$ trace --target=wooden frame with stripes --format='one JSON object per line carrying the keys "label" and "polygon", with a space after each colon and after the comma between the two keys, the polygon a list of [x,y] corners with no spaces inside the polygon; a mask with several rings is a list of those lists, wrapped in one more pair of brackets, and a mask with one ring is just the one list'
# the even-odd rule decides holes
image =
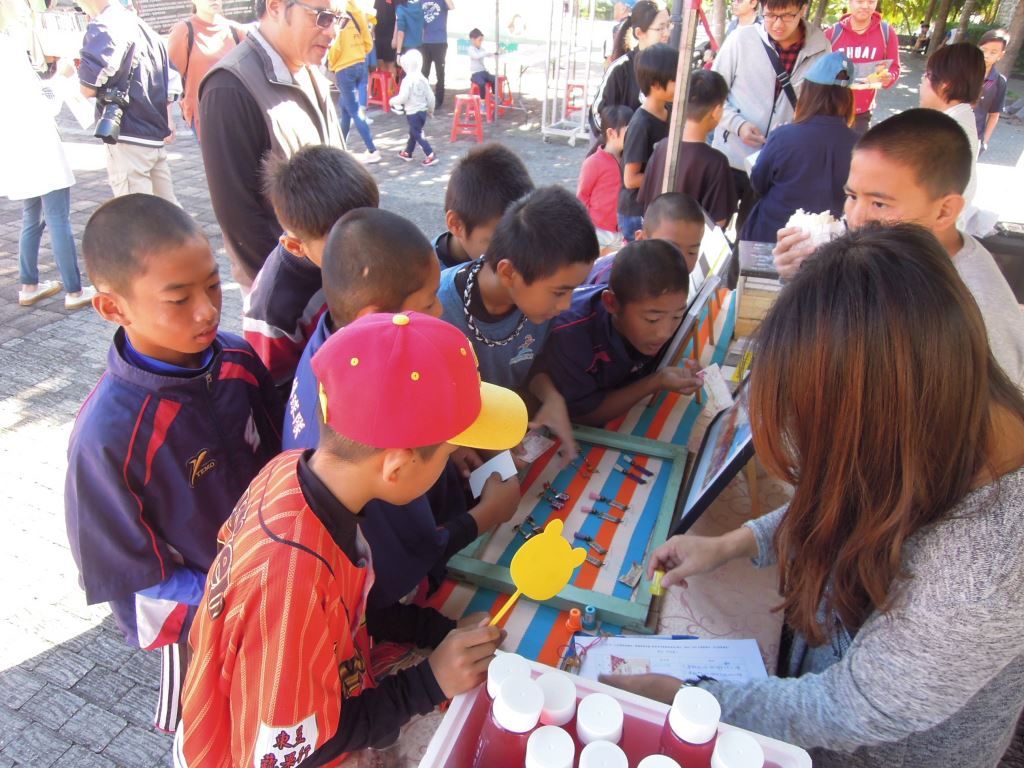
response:
{"label": "wooden frame with stripes", "polygon": [[[573,429],[583,451],[576,467],[561,468],[554,448],[536,461],[521,480],[523,499],[510,521],[478,539],[448,561],[450,575],[486,588],[510,594],[516,591],[508,568],[511,557],[524,540],[518,530],[542,529],[553,518],[564,520],[567,539],[577,532],[589,537],[605,554],[578,539],[577,546],[588,546],[594,561],[604,558],[602,567],[587,561],[575,571],[569,584],[546,604],[562,610],[593,605],[603,623],[640,632],[653,632],[655,628],[648,622],[652,597],[644,574],[634,589],[618,580],[636,563],[645,564],[652,543],[659,543],[667,539],[677,508],[688,461],[687,448],[641,437],[587,427]],[[545,481],[570,494],[570,501],[559,510],[539,493]],[[622,456],[653,473],[639,483],[621,470],[629,468]],[[594,506],[611,516],[624,518],[620,524],[588,513],[584,508]],[[625,512],[606,502],[592,501],[591,493],[630,507]],[[588,474],[586,462],[597,472]],[[633,478],[641,477],[641,472],[632,470]]]}

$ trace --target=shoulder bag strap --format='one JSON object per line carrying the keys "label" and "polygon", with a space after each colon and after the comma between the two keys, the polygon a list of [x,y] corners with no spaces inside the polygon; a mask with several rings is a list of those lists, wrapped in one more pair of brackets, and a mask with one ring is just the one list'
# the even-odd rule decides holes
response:
{"label": "shoulder bag strap", "polygon": [[772,64],[776,74],[776,79],[784,91],[791,106],[795,109],[797,100],[797,96],[791,82],[790,74],[784,68],[778,55],[773,46],[761,39],[762,44]]}

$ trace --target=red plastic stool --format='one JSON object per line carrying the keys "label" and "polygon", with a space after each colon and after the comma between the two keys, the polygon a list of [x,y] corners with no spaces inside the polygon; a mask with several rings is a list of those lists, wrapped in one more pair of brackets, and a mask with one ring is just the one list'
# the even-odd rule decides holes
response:
{"label": "red plastic stool", "polygon": [[[498,116],[503,116],[506,108],[510,108],[514,106],[514,101],[511,89],[506,76],[497,76],[497,95],[496,104]],[[492,94],[492,102],[495,97]]]}
{"label": "red plastic stool", "polygon": [[[575,112],[584,109],[584,105],[586,101],[586,85],[579,83],[568,83],[566,87],[565,100],[565,115],[567,118]],[[575,101],[578,95],[582,104]]]}
{"label": "red plastic stool", "polygon": [[456,141],[458,136],[467,135],[475,136],[477,143],[483,143],[483,119],[481,113],[481,98],[477,95],[457,95],[455,99],[455,105],[452,128],[450,138],[452,142]]}
{"label": "red plastic stool", "polygon": [[485,92],[481,93],[479,85],[474,83],[471,87],[470,95],[478,97],[483,101],[485,108],[485,116],[488,123],[494,122],[494,106],[493,91],[491,85],[488,83],[485,84]]}
{"label": "red plastic stool", "polygon": [[386,114],[391,110],[389,99],[398,92],[394,77],[389,73],[382,70],[376,70],[369,74],[367,106],[380,106]]}

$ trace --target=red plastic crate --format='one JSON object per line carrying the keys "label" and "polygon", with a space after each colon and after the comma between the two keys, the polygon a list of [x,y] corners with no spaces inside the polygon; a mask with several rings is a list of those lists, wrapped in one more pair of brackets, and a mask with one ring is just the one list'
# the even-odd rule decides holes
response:
{"label": "red plastic crate", "polygon": [[[454,699],[440,726],[434,735],[420,764],[420,768],[466,768],[471,765],[481,728],[488,713],[489,702],[482,685]],[[669,709],[668,705],[648,699],[594,681],[573,676],[579,698],[597,692],[607,693],[617,699],[622,706],[625,718],[621,746],[626,753],[631,766],[635,766],[646,756],[657,753],[661,730]],[[748,731],[761,744],[766,758],[765,768],[811,768],[812,762],[807,752],[801,748]],[[550,671],[551,667],[531,661],[534,677]],[[720,731],[741,730],[722,722]]]}

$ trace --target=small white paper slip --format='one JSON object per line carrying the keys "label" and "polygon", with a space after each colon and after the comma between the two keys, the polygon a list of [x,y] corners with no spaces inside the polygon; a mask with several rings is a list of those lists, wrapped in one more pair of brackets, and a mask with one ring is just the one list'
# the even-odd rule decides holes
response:
{"label": "small white paper slip", "polygon": [[703,377],[703,385],[709,396],[710,404],[713,411],[718,412],[730,407],[735,403],[724,377],[718,364],[711,364],[702,371]]}
{"label": "small white paper slip", "polygon": [[469,486],[474,498],[479,498],[487,479],[494,473],[498,473],[503,480],[507,480],[518,473],[510,451],[506,450],[491,459],[472,472],[469,477]]}
{"label": "small white paper slip", "polygon": [[555,441],[535,431],[529,431],[524,437],[517,452],[518,457],[527,463],[532,463],[542,455],[553,445]]}

